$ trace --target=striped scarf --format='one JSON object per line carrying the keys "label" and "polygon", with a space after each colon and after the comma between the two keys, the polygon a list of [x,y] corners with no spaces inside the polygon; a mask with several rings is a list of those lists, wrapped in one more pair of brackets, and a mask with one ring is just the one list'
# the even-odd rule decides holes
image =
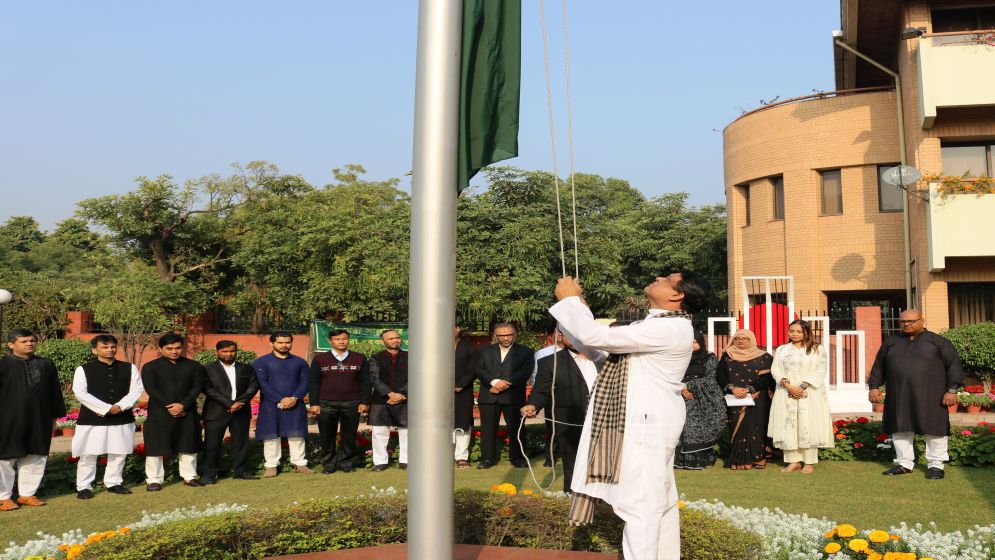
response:
{"label": "striped scarf", "polygon": [[[587,483],[617,484],[620,470],[622,446],[625,428],[626,400],[630,354],[612,354],[608,358],[603,369],[599,375],[593,401],[590,445],[587,466]],[[593,520],[594,498],[573,491],[569,516],[570,523],[579,526],[589,523]],[[648,318],[682,318],[691,319],[690,315],[682,311],[666,311]]]}

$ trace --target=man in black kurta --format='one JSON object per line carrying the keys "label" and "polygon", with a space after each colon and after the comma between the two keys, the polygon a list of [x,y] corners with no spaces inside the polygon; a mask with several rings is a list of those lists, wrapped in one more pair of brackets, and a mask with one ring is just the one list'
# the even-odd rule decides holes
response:
{"label": "man in black kurta", "polygon": [[920,311],[912,309],[901,313],[900,321],[902,332],[888,338],[881,346],[871,371],[869,382],[869,401],[876,403],[885,402],[880,387],[886,386],[887,399],[884,415],[884,431],[892,435],[896,455],[895,466],[881,473],[887,476],[911,473],[915,463],[913,439],[916,434],[926,435],[927,479],[941,479],[944,475],[944,462],[948,459],[947,448],[950,425],[947,406],[956,402],[956,395],[963,378],[963,373],[957,352],[948,340],[925,329],[923,316]]}
{"label": "man in black kurta", "polygon": [[398,451],[399,465],[401,469],[407,469],[407,404],[408,382],[408,353],[401,349],[402,343],[400,333],[395,330],[386,330],[381,335],[381,341],[386,349],[371,357],[369,363],[370,379],[373,389],[370,404],[368,423],[371,427],[371,440],[375,473],[388,468],[389,458],[387,447],[391,426],[398,427]]}
{"label": "man in black kurta", "polygon": [[[50,447],[54,420],[66,414],[57,371],[52,361],[34,355],[38,337],[26,329],[15,329],[7,338],[7,345],[12,354],[0,359],[0,511],[17,510],[19,505],[38,506],[46,504],[35,496],[43,475]],[[16,503],[11,500],[16,470],[19,496]]]}
{"label": "man in black kurta", "polygon": [[145,364],[142,369],[142,380],[145,390],[149,395],[148,416],[143,428],[146,458],[147,491],[159,491],[165,478],[163,456],[179,456],[179,473],[186,486],[204,486],[197,478],[196,456],[201,446],[200,423],[196,408],[197,399],[202,390],[205,376],[204,368],[200,363],[182,356],[184,341],[183,337],[174,333],[169,333],[160,338],[158,345],[161,357]]}

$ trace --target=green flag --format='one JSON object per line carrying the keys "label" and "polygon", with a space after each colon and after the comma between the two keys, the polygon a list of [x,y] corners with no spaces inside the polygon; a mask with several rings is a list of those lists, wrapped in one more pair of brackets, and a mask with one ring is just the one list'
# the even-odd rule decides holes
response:
{"label": "green flag", "polygon": [[521,68],[521,0],[464,0],[461,60],[460,135],[459,140],[458,191],[467,187],[471,178],[483,167],[518,155],[518,140]]}

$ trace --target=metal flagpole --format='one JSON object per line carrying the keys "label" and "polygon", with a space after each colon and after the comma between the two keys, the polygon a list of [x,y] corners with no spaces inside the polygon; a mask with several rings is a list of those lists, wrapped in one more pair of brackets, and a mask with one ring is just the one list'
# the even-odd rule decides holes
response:
{"label": "metal flagpole", "polygon": [[455,257],[458,133],[462,0],[421,0],[419,7],[413,150],[409,312],[409,396],[408,545],[408,558],[414,560],[453,560],[454,548],[453,391],[454,368],[453,335],[455,308]]}

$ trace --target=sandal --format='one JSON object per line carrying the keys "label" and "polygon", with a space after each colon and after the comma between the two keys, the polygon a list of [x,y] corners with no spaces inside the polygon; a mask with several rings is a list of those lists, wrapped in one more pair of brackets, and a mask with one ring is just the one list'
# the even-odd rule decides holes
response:
{"label": "sandal", "polygon": [[781,469],[781,472],[787,473],[792,472],[798,471],[802,469],[802,465],[799,463],[792,463],[787,466]]}
{"label": "sandal", "polygon": [[801,473],[806,474],[810,474],[814,472],[814,465],[812,465],[806,464],[800,471]]}
{"label": "sandal", "polygon": [[471,468],[471,463],[467,460],[458,460],[457,463],[457,468],[462,469],[467,469]]}
{"label": "sandal", "polygon": [[767,464],[765,460],[762,462],[755,463],[751,466],[756,470],[761,470],[765,469]]}

